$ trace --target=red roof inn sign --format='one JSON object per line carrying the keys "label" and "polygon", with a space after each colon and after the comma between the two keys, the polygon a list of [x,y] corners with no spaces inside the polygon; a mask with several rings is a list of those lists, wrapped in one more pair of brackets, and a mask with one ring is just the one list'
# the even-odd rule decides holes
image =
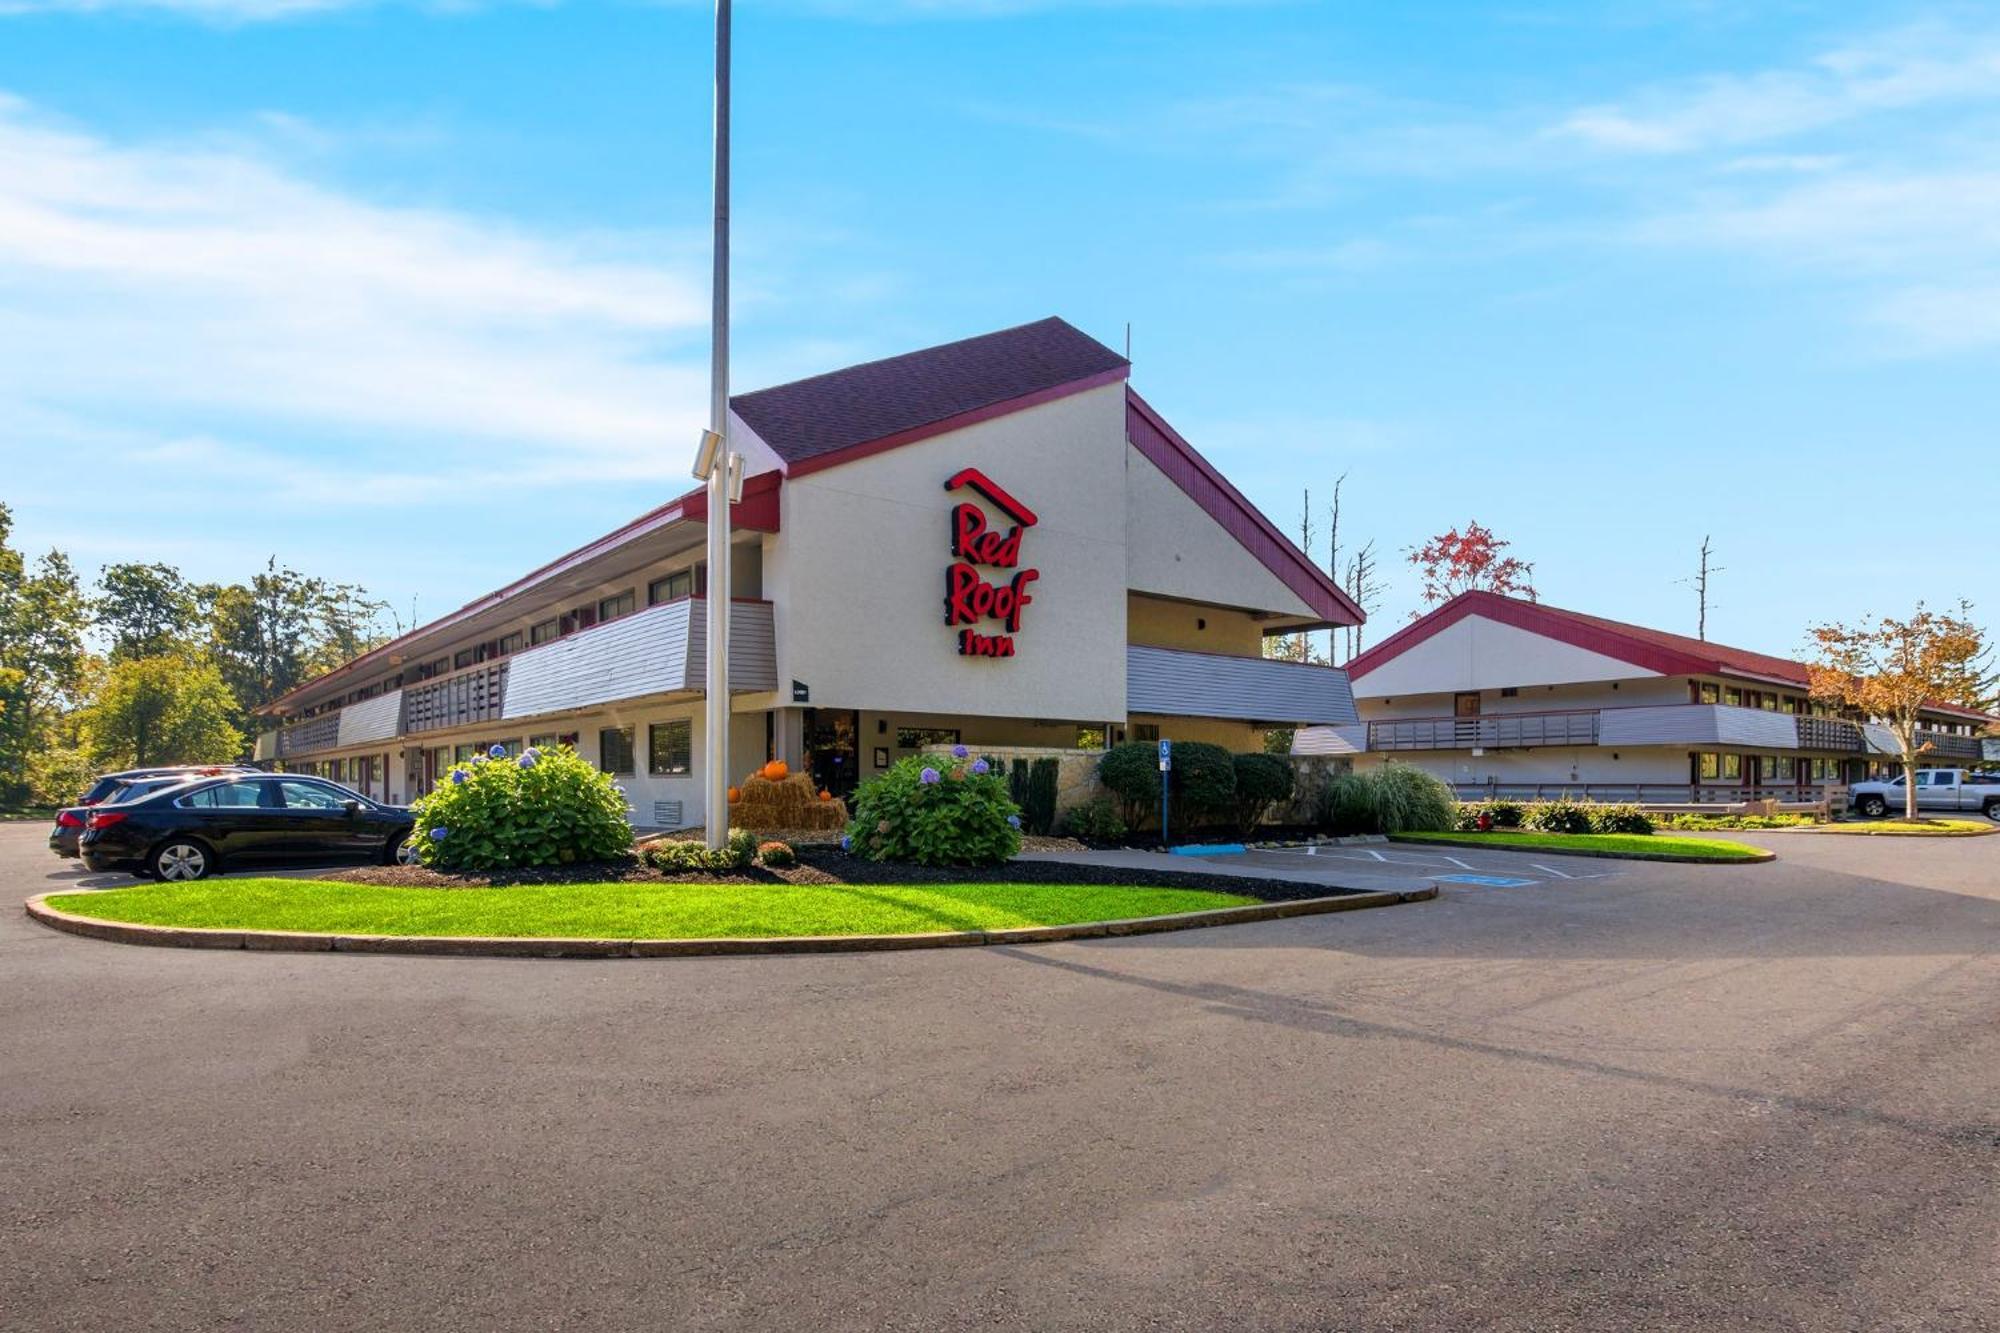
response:
{"label": "red roof inn sign", "polygon": [[[1022,610],[1033,601],[1027,587],[1040,577],[1037,569],[1018,569],[1023,532],[1037,523],[1037,515],[976,469],[967,467],[945,482],[946,492],[973,491],[1014,521],[1004,532],[990,525],[984,508],[969,500],[960,500],[951,512],[951,553],[954,559],[946,571],[946,625],[959,626],[958,651],[962,656],[1009,657],[1015,654],[1014,634],[1019,632]],[[989,581],[985,569],[1016,571],[1003,583]],[[987,620],[998,621],[1006,633],[984,633],[977,627]]]}

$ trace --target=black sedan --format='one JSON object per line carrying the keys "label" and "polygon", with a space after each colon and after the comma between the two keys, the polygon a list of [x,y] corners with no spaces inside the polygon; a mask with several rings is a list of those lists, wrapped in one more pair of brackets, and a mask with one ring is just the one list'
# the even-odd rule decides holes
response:
{"label": "black sedan", "polygon": [[99,801],[66,808],[59,811],[48,839],[48,847],[62,858],[77,858],[80,854],[79,843],[93,808],[124,802],[190,781],[190,774],[177,774],[173,776],[142,778],[126,778],[110,790],[107,796]]}
{"label": "black sedan", "polygon": [[318,778],[291,774],[233,774],[184,783],[91,811],[79,847],[83,863],[92,871],[125,871],[166,881],[200,879],[224,865],[272,864],[344,860],[396,861],[414,823],[408,810],[377,803],[353,791]]}
{"label": "black sedan", "polygon": [[220,776],[226,774],[259,772],[255,767],[236,764],[221,765],[187,765],[159,766],[121,771],[100,775],[78,799],[78,806],[89,807],[124,799],[127,791],[136,783],[166,778],[182,781],[204,776]]}

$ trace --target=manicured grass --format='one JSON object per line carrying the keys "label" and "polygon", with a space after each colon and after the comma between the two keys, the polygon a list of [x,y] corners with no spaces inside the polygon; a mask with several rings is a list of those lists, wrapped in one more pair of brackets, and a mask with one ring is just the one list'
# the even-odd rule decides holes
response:
{"label": "manicured grass", "polygon": [[1171,914],[1250,904],[1258,900],[1233,894],[1168,888],[974,883],[945,885],[666,885],[650,883],[593,883],[454,889],[409,888],[281,878],[222,879],[55,896],[48,901],[58,910],[103,920],[160,925],[352,934],[612,938],[737,938],[861,934],[902,934],[1062,924]]}
{"label": "manicured grass", "polygon": [[1397,841],[1415,841],[1463,846],[1573,853],[1579,852],[1650,859],[1693,860],[1762,860],[1770,855],[1764,849],[1725,840],[1654,834],[1560,834],[1507,830],[1484,832],[1407,833],[1394,835]]}
{"label": "manicured grass", "polygon": [[1829,824],[1819,831],[1835,834],[1948,837],[1953,836],[1974,836],[1994,832],[2000,825],[1984,820],[1923,819],[1913,823],[1905,819],[1885,819]]}

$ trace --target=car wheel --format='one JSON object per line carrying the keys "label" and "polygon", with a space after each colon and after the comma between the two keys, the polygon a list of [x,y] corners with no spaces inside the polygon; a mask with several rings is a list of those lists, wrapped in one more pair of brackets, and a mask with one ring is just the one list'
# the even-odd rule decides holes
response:
{"label": "car wheel", "polygon": [[153,851],[149,859],[149,867],[154,878],[162,882],[192,881],[207,877],[216,870],[216,858],[213,852],[203,844],[195,840],[177,839],[164,843]]}
{"label": "car wheel", "polygon": [[415,842],[405,834],[401,837],[393,836],[385,842],[380,861],[385,865],[410,865],[417,864]]}
{"label": "car wheel", "polygon": [[1859,812],[1867,817],[1876,818],[1884,816],[1887,812],[1888,807],[1885,799],[1878,795],[1869,795],[1861,798],[1857,805]]}
{"label": "car wheel", "polygon": [[2000,799],[1988,801],[1984,807],[1983,814],[1992,821],[2000,822]]}

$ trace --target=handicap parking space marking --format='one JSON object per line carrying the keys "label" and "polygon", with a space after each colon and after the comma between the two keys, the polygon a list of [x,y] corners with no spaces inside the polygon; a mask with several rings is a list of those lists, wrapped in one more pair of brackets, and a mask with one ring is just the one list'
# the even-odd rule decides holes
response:
{"label": "handicap parking space marking", "polygon": [[1467,884],[1488,887],[1506,888],[1531,886],[1541,882],[1536,879],[1467,873],[1455,873],[1431,876],[1440,883]]}

